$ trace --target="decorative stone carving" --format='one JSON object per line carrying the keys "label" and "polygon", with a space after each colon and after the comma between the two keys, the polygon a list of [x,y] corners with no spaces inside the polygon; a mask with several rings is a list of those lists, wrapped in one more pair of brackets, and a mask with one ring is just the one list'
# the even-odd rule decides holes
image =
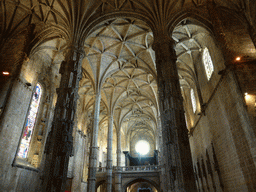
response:
{"label": "decorative stone carving", "polygon": [[160,108],[162,125],[163,139],[163,145],[166,145],[166,151],[168,151],[166,157],[167,180],[170,186],[171,190],[196,191],[195,179],[194,178],[192,162],[191,156],[187,154],[191,154],[190,149],[187,130],[185,120],[183,106],[183,101],[180,88],[179,80],[176,63],[176,56],[174,48],[174,43],[172,39],[162,31],[160,31],[154,35],[154,39],[153,48],[155,50],[156,56],[157,80],[158,80],[159,94]]}
{"label": "decorative stone carving", "polygon": [[73,137],[72,137],[74,121],[74,116],[76,109],[76,104],[78,97],[77,88],[79,83],[81,70],[81,60],[83,57],[83,53],[73,47],[70,47],[67,51],[65,61],[62,62],[60,70],[61,75],[61,81],[60,86],[57,90],[58,98],[55,110],[54,118],[52,128],[47,140],[47,146],[46,150],[47,156],[46,155],[45,176],[43,190],[48,191],[61,191],[65,190],[67,173],[68,169],[68,165],[69,157],[71,156],[73,147]]}

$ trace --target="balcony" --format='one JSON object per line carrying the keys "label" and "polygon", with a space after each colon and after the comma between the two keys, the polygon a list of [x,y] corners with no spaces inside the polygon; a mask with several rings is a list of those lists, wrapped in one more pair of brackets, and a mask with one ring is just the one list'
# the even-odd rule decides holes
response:
{"label": "balcony", "polygon": [[[158,165],[146,165],[144,166],[126,166],[118,167],[114,166],[113,168],[113,172],[119,172],[117,171],[122,172],[156,172],[161,170],[161,167]],[[106,167],[97,167],[97,173],[105,173],[107,169]]]}

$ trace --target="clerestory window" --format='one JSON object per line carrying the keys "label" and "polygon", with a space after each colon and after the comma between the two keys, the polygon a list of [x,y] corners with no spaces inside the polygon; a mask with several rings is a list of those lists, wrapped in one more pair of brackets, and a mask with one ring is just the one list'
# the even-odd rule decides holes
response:
{"label": "clerestory window", "polygon": [[209,81],[213,73],[214,69],[213,63],[208,49],[206,46],[203,51],[203,62],[206,74],[208,81]]}

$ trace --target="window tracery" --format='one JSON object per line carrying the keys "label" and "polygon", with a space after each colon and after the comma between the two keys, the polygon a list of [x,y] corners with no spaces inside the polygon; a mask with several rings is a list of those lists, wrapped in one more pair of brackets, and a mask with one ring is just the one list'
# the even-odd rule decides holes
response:
{"label": "window tracery", "polygon": [[38,112],[41,98],[42,96],[42,88],[40,84],[38,83],[33,94],[32,99],[29,110],[28,115],[26,120],[25,129],[23,132],[20,145],[19,148],[18,154],[17,155],[22,158],[27,158],[28,153],[31,142],[32,136],[34,130]]}
{"label": "window tracery", "polygon": [[214,70],[213,62],[212,61],[209,51],[207,47],[205,47],[203,51],[203,62],[206,74],[208,81],[209,81],[211,77]]}

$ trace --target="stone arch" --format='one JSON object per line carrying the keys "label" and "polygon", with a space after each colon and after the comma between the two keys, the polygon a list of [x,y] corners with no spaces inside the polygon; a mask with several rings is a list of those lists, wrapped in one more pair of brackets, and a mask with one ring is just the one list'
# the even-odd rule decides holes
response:
{"label": "stone arch", "polygon": [[[168,28],[169,34],[172,35],[175,30],[175,28],[181,24],[181,22],[185,21],[184,26],[187,25],[197,26],[201,29],[198,29],[199,32],[205,34],[210,37],[217,46],[218,46],[215,35],[214,37],[214,32],[212,24],[209,17],[198,10],[196,9],[189,9],[191,10],[182,11],[176,14],[176,18],[173,19],[169,21]],[[200,92],[200,89],[198,77],[198,73],[195,68],[197,67],[193,66],[189,66],[184,59],[182,63],[179,59],[179,58],[183,53],[177,55],[177,67],[179,72],[179,76],[181,77],[180,73],[186,74],[187,82],[188,86],[190,87],[194,87],[196,92]],[[205,45],[200,42],[197,41],[199,48],[197,51],[201,52]],[[181,65],[186,65],[186,67],[184,68],[178,66],[178,62]],[[196,58],[201,62],[202,62],[201,56]],[[196,59],[192,59],[192,63],[194,63]],[[176,42],[176,46],[177,45],[181,42]],[[194,37],[190,37],[188,38],[194,39]],[[200,93],[199,93],[199,97],[201,97]],[[206,16],[203,18],[204,14]],[[190,50],[189,46],[188,49]],[[200,15],[198,14],[201,13]]]}
{"label": "stone arch", "polygon": [[[47,42],[58,38],[63,38],[61,39],[67,40],[67,36],[65,35],[64,31],[60,30],[60,28],[54,27],[50,28],[50,27],[37,34],[36,33],[35,37],[32,42],[30,46],[31,46],[31,50],[30,54],[33,54],[39,50],[41,45],[42,45]],[[54,34],[53,32],[54,30]]]}
{"label": "stone arch", "polygon": [[96,191],[98,187],[103,184],[106,183],[106,179],[103,179],[99,181],[96,183]]}
{"label": "stone arch", "polygon": [[127,187],[131,186],[131,185],[136,183],[139,182],[145,182],[151,185],[156,188],[158,192],[160,192],[160,186],[154,181],[149,179],[141,178],[138,178],[131,180],[124,184],[122,188],[122,192],[128,192],[126,191]]}
{"label": "stone arch", "polygon": [[[102,185],[106,184],[107,181],[105,180],[107,179],[103,179],[99,181],[96,183],[95,191],[97,191],[98,187],[100,187]],[[114,185],[112,183],[112,191],[115,191]]]}
{"label": "stone arch", "polygon": [[137,13],[128,11],[126,12],[122,11],[120,12],[116,12],[108,14],[102,15],[101,17],[97,17],[90,20],[92,21],[88,23],[87,27],[83,32],[81,35],[82,38],[81,39],[83,43],[87,37],[96,29],[99,24],[105,21],[112,20],[110,19],[125,18],[130,18],[137,19],[146,23],[151,30],[155,29],[154,28],[154,24],[147,16]]}
{"label": "stone arch", "polygon": [[[54,98],[54,94],[56,93],[54,83],[54,75],[53,71],[49,69],[45,66],[43,65],[40,73],[36,79],[36,83],[37,82],[42,86],[43,92],[41,104],[40,103],[38,116],[34,134],[31,143],[31,147],[36,148],[36,147],[40,148],[39,157],[39,164],[41,161],[43,156],[44,150],[46,143],[46,141],[51,124],[49,120],[51,112],[50,106],[52,106]],[[34,142],[38,142],[38,138],[40,140],[41,138],[41,146],[37,146]],[[41,137],[37,138],[39,134],[40,136]],[[33,149],[34,152],[37,149]],[[32,143],[33,140],[34,143]]]}
{"label": "stone arch", "polygon": [[202,12],[197,9],[191,9],[187,10],[183,10],[175,14],[173,18],[168,21],[167,28],[170,35],[174,29],[181,21],[185,19],[189,19],[195,24],[205,28],[209,31],[212,32],[213,30],[212,22],[210,20],[209,16]]}

